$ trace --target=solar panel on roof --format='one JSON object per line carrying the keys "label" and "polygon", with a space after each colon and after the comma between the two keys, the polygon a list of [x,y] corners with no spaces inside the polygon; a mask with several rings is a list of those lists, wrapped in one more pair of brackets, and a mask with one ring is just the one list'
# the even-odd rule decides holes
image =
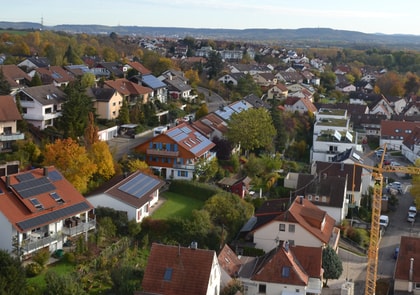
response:
{"label": "solar panel on roof", "polygon": [[62,175],[57,171],[56,170],[52,171],[48,173],[48,178],[52,181],[56,181],[61,180],[63,179]]}
{"label": "solar panel on roof", "polygon": [[137,176],[120,186],[118,189],[126,193],[136,197],[139,198],[143,197],[146,193],[150,192],[155,186],[159,184],[158,180],[152,177],[142,174],[138,174]]}
{"label": "solar panel on roof", "polygon": [[18,182],[21,182],[29,180],[34,179],[34,177],[32,173],[23,173],[25,174],[20,174],[15,177],[20,181]]}
{"label": "solar panel on roof", "polygon": [[37,178],[19,183],[11,186],[21,195],[21,197],[26,199],[26,198],[44,193],[55,190],[55,186],[50,182],[48,178],[44,177],[40,178]]}
{"label": "solar panel on roof", "polygon": [[179,135],[173,137],[173,140],[177,141],[178,142],[179,142],[184,139],[188,137],[188,135],[184,133],[182,133],[178,134]]}
{"label": "solar panel on roof", "polygon": [[24,231],[39,227],[57,220],[72,216],[72,215],[84,212],[91,207],[85,202],[82,203],[79,203],[74,205],[50,212],[21,222],[18,222],[17,225]]}
{"label": "solar panel on roof", "polygon": [[181,129],[180,127],[181,131],[188,134],[189,133],[192,131],[190,128],[186,127],[181,127]]}

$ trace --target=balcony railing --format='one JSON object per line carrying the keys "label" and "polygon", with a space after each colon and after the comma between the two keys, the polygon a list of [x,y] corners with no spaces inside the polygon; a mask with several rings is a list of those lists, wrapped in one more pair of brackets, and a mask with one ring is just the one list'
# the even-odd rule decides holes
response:
{"label": "balcony railing", "polygon": [[21,247],[20,247],[22,252],[25,253],[30,253],[34,251],[45,247],[57,242],[61,237],[61,232],[56,234],[40,237],[33,237],[22,241]]}
{"label": "balcony railing", "polygon": [[6,134],[2,133],[1,135],[0,133],[0,142],[7,141],[19,140],[23,140],[25,137],[24,138],[24,133],[16,133]]}
{"label": "balcony railing", "polygon": [[84,233],[92,229],[95,229],[96,225],[96,221],[95,220],[91,220],[86,223],[84,222],[80,222],[78,225],[70,227],[64,227],[62,228],[62,232],[64,235],[71,236],[75,236],[79,234]]}
{"label": "balcony railing", "polygon": [[190,165],[176,164],[176,162],[173,166],[173,168],[180,169],[191,170],[195,170],[195,165]]}

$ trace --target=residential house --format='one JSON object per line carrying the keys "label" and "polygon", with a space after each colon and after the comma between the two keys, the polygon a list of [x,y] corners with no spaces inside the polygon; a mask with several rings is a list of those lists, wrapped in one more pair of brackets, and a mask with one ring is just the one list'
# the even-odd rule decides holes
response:
{"label": "residential house", "polygon": [[241,50],[221,50],[223,51],[219,51],[221,58],[226,61],[233,61],[231,60],[237,61],[242,59],[243,57],[243,51]]}
{"label": "residential house", "polygon": [[419,295],[420,293],[420,237],[415,237],[401,236],[401,242],[400,240],[399,250],[395,267],[394,278],[394,294],[410,294]]}
{"label": "residential house", "polygon": [[373,136],[378,138],[380,137],[381,123],[382,121],[387,119],[386,115],[382,115],[378,114],[374,115],[362,113],[358,113],[360,114],[352,114],[350,119],[353,125],[353,129],[360,133],[358,134],[363,134],[366,136]]}
{"label": "residential house", "polygon": [[4,78],[8,83],[10,85],[11,95],[15,95],[15,94],[18,90],[23,88],[29,86],[30,82],[32,78],[17,66],[15,65],[1,65],[0,67],[0,71],[3,75]]}
{"label": "residential house", "polygon": [[279,83],[278,81],[278,83],[267,90],[267,100],[275,99],[280,100],[281,100],[285,99],[288,95],[288,89],[283,83]]}
{"label": "residential house", "polygon": [[336,85],[335,89],[339,91],[344,93],[348,93],[356,91],[356,86],[347,82],[341,82],[343,83],[336,84]]}
{"label": "residential house", "polygon": [[124,78],[120,78],[122,79],[110,80],[105,81],[104,88],[111,88],[123,95],[124,99],[128,102],[129,106],[133,106],[139,103],[143,104],[149,102],[151,97],[153,97],[153,91],[150,87],[145,87],[136,83],[130,81]]}
{"label": "residential house", "polygon": [[395,114],[394,109],[390,102],[385,96],[381,96],[381,97],[374,101],[369,104],[368,104],[370,112],[370,114],[377,114],[386,115],[389,120],[394,114]]}
{"label": "residential house", "polygon": [[143,75],[141,78],[141,84],[144,86],[149,88],[153,90],[154,95],[151,99],[155,99],[163,103],[167,103],[168,92],[167,85],[154,76],[150,74],[146,74],[148,75]]}
{"label": "residential house", "polygon": [[279,82],[285,83],[288,84],[299,84],[303,83],[303,77],[300,73],[295,70],[291,71],[280,71],[275,75]]}
{"label": "residential house", "polygon": [[224,138],[227,131],[227,122],[220,117],[218,116],[214,113],[209,113],[203,117],[193,122],[192,125],[194,128],[209,139],[212,140],[216,137],[220,139]]}
{"label": "residential house", "polygon": [[87,95],[92,98],[94,109],[95,107],[97,117],[101,119],[114,120],[118,118],[119,114],[121,108],[123,103],[124,97],[121,93],[116,90],[112,88],[87,88]]}
{"label": "residential house", "polygon": [[66,86],[72,81],[74,81],[74,77],[67,71],[63,68],[59,66],[48,66],[50,67],[42,68],[37,68],[30,72],[30,76],[34,77],[34,75],[38,75],[44,85],[48,84],[52,84],[57,87],[62,87]]}
{"label": "residential house", "polygon": [[17,66],[22,69],[27,73],[37,68],[48,68],[46,67],[50,66],[50,62],[48,58],[44,57],[34,56],[26,59],[19,63]]}
{"label": "residential house", "polygon": [[43,130],[49,126],[54,126],[55,122],[62,114],[62,106],[66,99],[66,94],[58,88],[52,84],[47,85],[36,86],[19,90],[20,98],[20,102],[24,119],[35,127]]}
{"label": "residential house", "polygon": [[243,176],[238,174],[227,177],[225,177],[218,181],[217,184],[218,186],[227,191],[237,195],[243,199],[249,193],[249,189],[251,180],[252,179],[247,176]]}
{"label": "residential house", "polygon": [[347,110],[343,109],[338,109],[320,108],[316,114],[316,121],[314,125],[313,138],[313,145],[311,149],[311,161],[323,161],[330,162],[334,156],[349,149],[353,148],[357,151],[363,152],[362,145],[357,133],[352,130]]}
{"label": "residential house", "polygon": [[390,103],[390,104],[393,109],[393,113],[399,115],[397,114],[401,114],[406,107],[408,102],[407,102],[406,98],[402,97],[394,96],[387,96],[387,98]]}
{"label": "residential house", "polygon": [[264,108],[268,110],[271,108],[270,104],[269,104],[265,102],[260,98],[254,94],[249,94],[243,98],[244,101],[249,104],[254,108]]}
{"label": "residential house", "polygon": [[120,211],[126,212],[129,220],[135,220],[138,224],[146,217],[150,215],[150,209],[159,201],[159,191],[165,184],[165,182],[154,176],[137,171],[127,176],[123,175],[119,175],[110,180],[105,186],[98,189],[91,193],[87,197],[88,200],[95,208],[100,207],[108,207]]}
{"label": "residential house", "polygon": [[245,295],[250,294],[321,294],[323,273],[322,264],[322,248],[318,247],[290,246],[287,240],[268,253],[259,257],[237,256],[226,244],[218,255],[218,259],[222,274],[222,283],[224,277],[239,280],[243,285]]}
{"label": "residential house", "polygon": [[[310,201],[301,196],[297,196],[288,209],[286,206],[280,209],[275,206],[275,211],[282,211],[276,215],[272,214],[266,209],[264,214],[252,217],[250,221],[245,225],[241,231],[245,241],[253,244],[256,248],[264,250],[267,253],[278,246],[279,241],[289,241],[289,245],[295,245],[311,247],[323,247],[330,245],[333,249],[337,249],[339,238],[339,229],[334,226],[336,222],[326,211],[322,210]],[[265,202],[270,206],[273,200],[269,200]]]}
{"label": "residential house", "polygon": [[55,167],[45,167],[26,171],[7,174],[8,169],[1,169],[2,173],[0,184],[1,193],[0,204],[0,241],[0,248],[8,251],[24,259],[40,249],[47,248],[50,252],[63,248],[63,244],[68,237],[86,233],[87,231],[95,228],[95,217],[93,211],[93,207]]}
{"label": "residential house", "polygon": [[209,250],[199,249],[194,241],[189,248],[185,247],[159,244],[153,243],[151,249],[146,268],[144,272],[142,283],[143,294],[177,295],[181,294],[186,295],[220,295],[220,286],[221,274],[220,269],[215,251]]}
{"label": "residential house", "polygon": [[213,51],[213,48],[210,46],[204,46],[200,48],[195,50],[195,55],[199,57],[204,57],[208,58],[209,54]]}
{"label": "residential house", "polygon": [[232,73],[226,74],[219,78],[218,81],[222,83],[232,85],[237,86],[240,79],[244,79],[246,75],[246,74],[245,74],[241,72],[237,73]]}
{"label": "residential house", "polygon": [[24,133],[21,133],[17,128],[17,121],[22,120],[22,117],[12,96],[6,95],[8,96],[0,96],[0,152],[12,151],[12,144],[18,140],[22,140],[25,138]]}
{"label": "residential house", "polygon": [[93,74],[93,72],[88,66],[84,64],[79,64],[81,65],[70,65],[64,66],[64,69],[72,76],[76,78],[80,78],[85,74],[89,73]]}
{"label": "residential house", "polygon": [[273,73],[258,73],[253,76],[253,78],[254,82],[261,87],[269,87],[277,84],[277,79]]}
{"label": "residential house", "polygon": [[402,150],[403,142],[408,138],[409,138],[416,128],[416,127],[420,126],[420,122],[402,121],[386,120],[381,121],[381,133],[379,145],[382,146],[386,144],[388,150],[393,150],[400,151]]}
{"label": "residential house", "polygon": [[418,97],[413,97],[407,104],[405,108],[402,110],[401,114],[407,116],[416,116],[420,114],[420,99],[416,98]]}
{"label": "residential house", "polygon": [[214,112],[217,115],[224,120],[227,121],[230,119],[231,115],[235,113],[239,113],[245,110],[249,109],[253,107],[251,104],[244,100],[240,100],[232,103],[227,106],[220,106],[219,109]]}
{"label": "residential house", "polygon": [[262,65],[250,64],[242,64],[234,63],[236,64],[231,64],[228,66],[231,74],[234,73],[238,73],[249,74],[253,76],[258,73],[271,73],[272,69],[270,67]]}
{"label": "residential house", "polygon": [[192,179],[200,162],[205,162],[211,160],[216,154],[210,150],[216,145],[196,130],[188,123],[183,123],[172,128],[165,132],[158,135],[134,148],[136,152],[142,155],[149,167],[159,172],[164,179],[183,179],[188,180]]}
{"label": "residential house", "polygon": [[123,72],[123,67],[120,63],[116,62],[98,62],[95,66],[91,68],[97,79],[103,77],[108,79],[112,77],[117,78],[123,78],[125,74],[124,70]]}
{"label": "residential house", "polygon": [[401,148],[401,152],[404,157],[412,163],[414,164],[416,161],[420,156],[420,125],[415,127],[413,131],[409,136],[404,139]]}
{"label": "residential house", "polygon": [[315,114],[317,111],[317,109],[313,103],[309,100],[304,98],[292,97],[287,97],[284,103],[284,109],[290,112],[309,113]]}
{"label": "residential house", "polygon": [[124,65],[124,66],[126,69],[127,72],[129,69],[133,69],[139,74],[142,76],[145,75],[149,75],[153,73],[142,64],[138,62],[134,61],[131,61]]}
{"label": "residential house", "polygon": [[158,79],[167,85],[168,92],[168,96],[173,99],[180,99],[193,100],[196,96],[191,96],[192,87],[188,83],[188,79],[186,79],[183,73],[179,71],[172,70],[168,70],[158,77]]}

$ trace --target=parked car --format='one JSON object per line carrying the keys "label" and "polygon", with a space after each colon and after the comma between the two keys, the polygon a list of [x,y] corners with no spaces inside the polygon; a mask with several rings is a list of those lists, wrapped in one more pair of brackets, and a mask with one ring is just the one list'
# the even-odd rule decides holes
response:
{"label": "parked car", "polygon": [[386,215],[381,215],[380,218],[380,222],[379,222],[381,227],[387,228],[389,225],[389,217]]}
{"label": "parked car", "polygon": [[380,148],[376,150],[375,153],[377,157],[381,157],[384,151],[384,149],[382,148]]}
{"label": "parked car", "polygon": [[407,221],[413,223],[415,222],[415,218],[417,213],[417,210],[415,206],[410,206],[408,210],[408,214]]}
{"label": "parked car", "polygon": [[394,167],[398,166],[402,166],[401,165],[399,162],[395,161],[391,161],[390,166]]}
{"label": "parked car", "polygon": [[383,164],[384,165],[390,165],[391,163],[392,162],[388,159],[384,159]]}
{"label": "parked car", "polygon": [[396,259],[398,258],[399,251],[399,247],[396,247],[394,251],[393,258]]}

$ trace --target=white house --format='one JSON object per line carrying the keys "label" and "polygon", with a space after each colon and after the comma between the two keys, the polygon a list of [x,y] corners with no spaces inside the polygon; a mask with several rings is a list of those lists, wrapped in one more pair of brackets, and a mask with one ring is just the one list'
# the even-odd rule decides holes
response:
{"label": "white house", "polygon": [[0,110],[4,110],[0,112],[0,151],[10,151],[12,148],[12,144],[17,140],[22,140],[25,138],[24,134],[17,130],[17,121],[23,120],[20,113],[12,96],[0,96]]}
{"label": "white house", "polygon": [[96,224],[92,205],[53,167],[48,167],[10,174],[5,174],[4,171],[18,171],[18,165],[12,163],[6,167],[2,167],[3,174],[0,181],[0,237],[0,249],[6,250],[23,259],[40,249],[47,248],[52,252],[61,248],[68,237],[86,233],[89,229],[94,229]]}
{"label": "white house", "polygon": [[142,219],[150,215],[150,208],[154,206],[159,200],[159,190],[164,186],[165,182],[154,176],[137,171],[125,178],[122,176],[118,177],[112,181],[110,181],[111,187],[109,188],[105,188],[101,193],[99,191],[92,195],[88,196],[88,201],[96,207],[107,207],[112,208],[118,211],[125,211],[129,220],[134,220],[138,223],[142,221]]}
{"label": "white house", "polygon": [[64,103],[66,98],[66,94],[54,85],[48,85],[36,86],[19,90],[20,96],[20,101],[22,109],[23,117],[27,122],[32,124],[42,130],[50,126],[54,126],[55,122],[62,114],[62,106]]}

